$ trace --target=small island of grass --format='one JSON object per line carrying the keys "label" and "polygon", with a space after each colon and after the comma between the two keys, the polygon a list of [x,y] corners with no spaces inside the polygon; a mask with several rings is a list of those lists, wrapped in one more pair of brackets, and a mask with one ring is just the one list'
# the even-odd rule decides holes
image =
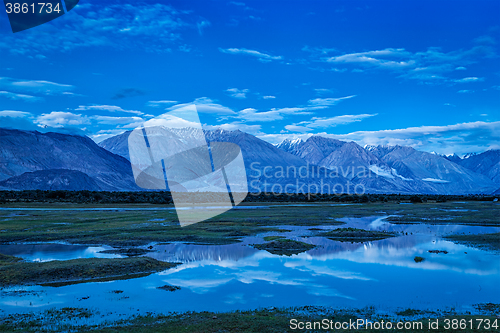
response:
{"label": "small island of grass", "polygon": [[309,244],[302,242],[293,240],[285,239],[276,239],[273,241],[261,244],[253,244],[253,248],[254,247],[260,250],[265,250],[273,254],[290,256],[294,254],[298,254],[309,250],[315,247],[315,245]]}
{"label": "small island of grass", "polygon": [[176,266],[175,263],[162,262],[152,258],[146,257],[123,258],[111,259],[95,258],[77,259],[62,261],[57,260],[46,262],[25,262],[18,258],[9,256],[1,255],[0,260],[0,287],[16,285],[22,285],[37,284],[57,287],[72,284],[88,282],[106,281],[135,278],[144,276]]}
{"label": "small island of grass", "polygon": [[324,237],[328,238],[332,240],[346,242],[361,242],[379,240],[396,236],[396,234],[391,232],[379,231],[368,230],[360,229],[350,227],[348,228],[340,228],[336,229],[326,232],[318,234],[317,236]]}

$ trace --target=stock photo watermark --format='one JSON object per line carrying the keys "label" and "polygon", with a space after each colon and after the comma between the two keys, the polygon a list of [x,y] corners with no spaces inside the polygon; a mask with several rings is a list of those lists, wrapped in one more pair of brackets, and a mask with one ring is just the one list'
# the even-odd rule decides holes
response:
{"label": "stock photo watermark", "polygon": [[183,226],[203,221],[229,210],[243,201],[248,192],[245,165],[240,147],[234,143],[226,142],[207,142],[195,105],[189,105],[164,114],[147,122],[141,127],[135,129],[128,138],[130,159],[135,180],[137,185],[145,189],[167,190],[171,191],[179,222]]}
{"label": "stock photo watermark", "polygon": [[79,2],[79,0],[4,0],[5,9],[11,26],[12,32],[16,33],[33,28],[58,18],[73,9]]}

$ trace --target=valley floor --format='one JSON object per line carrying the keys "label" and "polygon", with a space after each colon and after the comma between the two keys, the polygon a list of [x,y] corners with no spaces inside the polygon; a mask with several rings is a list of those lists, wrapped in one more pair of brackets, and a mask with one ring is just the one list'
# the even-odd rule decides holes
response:
{"label": "valley floor", "polygon": [[[349,302],[323,305],[317,290],[305,294],[296,308],[284,305],[255,310],[242,299],[219,305],[214,312],[180,310],[166,315],[139,309],[107,319],[106,314],[97,315],[100,301],[88,307],[67,300],[53,308],[39,300],[59,297],[52,289],[67,286],[69,294],[79,293],[90,285],[96,298],[102,293],[98,290],[108,283],[122,283],[114,290],[106,291],[124,300],[129,298],[127,281],[157,285],[171,274],[175,275],[196,265],[201,270],[215,265],[214,271],[202,273],[217,276],[218,262],[225,260],[233,265],[246,260],[255,260],[270,267],[266,272],[249,272],[246,267],[234,268],[240,275],[263,274],[271,284],[282,285],[268,276],[281,275],[284,269],[273,266],[287,258],[285,266],[301,264],[309,269],[310,260],[318,258],[336,263],[348,260],[341,272],[326,272],[330,279],[320,282],[330,284],[331,276],[345,280],[346,269],[355,264],[367,266],[359,252],[379,247],[378,256],[387,256],[377,269],[384,270],[387,264],[417,269],[431,270],[440,265],[447,271],[482,269],[494,278],[500,277],[496,263],[500,249],[499,202],[464,201],[456,202],[339,204],[335,203],[247,203],[210,220],[185,227],[179,227],[173,206],[144,204],[82,205],[63,203],[14,203],[0,205],[0,305],[0,331],[50,331],[71,330],[109,332],[178,332],[181,327],[188,332],[290,332],[290,318],[311,321],[325,318],[343,320],[364,318],[372,320],[420,320],[427,323],[429,318],[440,318],[443,326],[446,318],[499,320],[500,306],[484,299],[483,294],[467,308],[454,309],[460,297],[446,305],[397,309],[348,306]],[[195,296],[206,293],[202,286],[185,286],[179,277],[156,289],[168,298],[190,289],[185,302],[199,302]],[[359,268],[353,279],[377,281]],[[290,283],[299,285],[310,277],[295,275]],[[240,277],[244,283],[265,279],[261,276]],[[476,266],[484,252],[487,267]],[[329,263],[311,277],[331,269]],[[240,311],[230,310],[239,302],[244,305]],[[32,307],[32,301],[45,304],[38,309]],[[404,251],[404,258],[389,251]],[[464,260],[468,261],[467,268],[456,263]],[[31,302],[23,306],[23,302],[28,294]],[[327,296],[344,296],[328,291]],[[432,332],[448,331],[444,326]],[[63,246],[70,252],[58,253]],[[108,297],[103,302],[116,302]],[[484,327],[477,332],[490,332]],[[177,280],[181,288],[171,282]],[[287,289],[280,297],[290,293]],[[263,290],[268,287],[257,285]]]}

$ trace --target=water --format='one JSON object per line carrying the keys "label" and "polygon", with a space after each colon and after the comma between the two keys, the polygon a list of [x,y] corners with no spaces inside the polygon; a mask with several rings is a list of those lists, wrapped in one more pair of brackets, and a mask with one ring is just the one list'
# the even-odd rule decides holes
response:
{"label": "water", "polygon": [[[116,207],[81,208],[43,208],[39,207],[25,208],[0,207],[0,211],[67,211],[117,211],[121,212],[128,211],[163,211],[186,210],[190,210],[194,209],[198,210],[209,209],[215,209],[228,208],[225,206],[207,206],[185,207],[175,207],[155,207],[151,208],[143,207],[128,207],[124,208]],[[236,206],[232,209],[262,209],[272,207],[272,205],[268,206]],[[25,214],[13,214],[3,217],[20,216],[30,216]]]}
{"label": "water", "polygon": [[[182,262],[177,267],[142,278],[107,282],[79,284],[61,287],[46,287],[36,286],[8,288],[0,291],[0,314],[18,313],[66,307],[84,307],[96,310],[110,320],[144,312],[161,313],[172,311],[222,311],[250,309],[273,306],[282,307],[312,305],[356,308],[373,305],[380,309],[403,309],[407,308],[435,310],[453,306],[460,311],[473,311],[473,304],[499,301],[500,261],[497,254],[456,244],[442,239],[442,235],[452,232],[496,232],[500,228],[447,225],[394,225],[380,217],[342,218],[346,225],[321,227],[325,229],[349,226],[372,229],[405,232],[402,236],[372,242],[360,243],[339,242],[312,236],[302,237],[306,227],[287,227],[291,232],[280,234],[291,238],[318,245],[315,249],[291,257],[273,255],[253,248],[249,244],[262,242],[262,236],[245,238],[242,243],[218,246],[181,244],[154,245],[154,251],[147,255],[160,260]],[[83,257],[100,256],[100,248],[59,244],[31,245],[0,246],[0,252],[8,250],[29,260],[63,260]],[[180,286],[181,290],[172,292],[156,289],[166,284]],[[412,259],[420,255],[426,259],[418,264]],[[449,253],[430,254],[428,250],[441,250]],[[123,293],[113,293],[119,289]]]}
{"label": "water", "polygon": [[119,258],[124,256],[114,254],[104,253],[100,253],[101,251],[113,249],[112,247],[106,246],[93,246],[73,245],[54,243],[49,244],[24,244],[0,245],[0,253],[13,256],[20,257],[28,261],[39,262],[43,262],[55,260],[67,260],[85,258]]}

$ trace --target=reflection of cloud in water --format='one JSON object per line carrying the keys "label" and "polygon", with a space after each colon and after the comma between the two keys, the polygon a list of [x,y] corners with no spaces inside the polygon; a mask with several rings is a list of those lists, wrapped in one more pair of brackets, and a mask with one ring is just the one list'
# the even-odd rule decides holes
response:
{"label": "reflection of cloud in water", "polygon": [[313,276],[325,275],[342,279],[353,280],[364,280],[362,281],[376,280],[368,277],[356,272],[352,272],[344,270],[334,270],[327,266],[314,264],[314,260],[302,260],[296,261],[286,262],[283,266],[309,273]]}
{"label": "reflection of cloud in water", "polygon": [[159,245],[155,245],[155,252],[148,253],[148,256],[160,260],[164,261],[188,263],[190,262],[209,261],[225,261],[227,260],[236,261],[242,258],[247,257],[257,252],[259,250],[240,244],[218,245],[205,245],[185,244],[175,243],[177,244]]}
{"label": "reflection of cloud in water", "polygon": [[26,260],[37,262],[44,262],[56,260],[65,260],[85,258],[119,258],[124,256],[114,254],[100,253],[100,251],[111,249],[113,248],[109,246],[98,246],[90,247],[82,245],[74,245],[55,243],[50,243],[46,244],[14,244],[0,245],[0,253],[21,257]]}
{"label": "reflection of cloud in water", "polygon": [[[418,236],[399,237],[400,239],[388,239],[380,241],[363,243],[354,251],[339,251],[333,252],[325,251],[324,254],[317,256],[311,251],[305,255],[310,260],[328,261],[334,259],[341,259],[353,262],[368,264],[366,263],[430,270],[449,270],[474,275],[491,275],[500,274],[500,262],[497,255],[477,249],[471,248],[448,241],[441,240],[421,242]],[[435,249],[446,250],[449,254],[434,254],[427,252]],[[413,260],[416,255],[427,258],[424,262],[417,263]],[[400,241],[406,242],[403,238],[408,238],[408,242],[414,246],[401,246]]]}
{"label": "reflection of cloud in water", "polygon": [[286,278],[283,274],[269,271],[262,271],[249,270],[245,271],[238,271],[235,275],[238,281],[244,283],[249,284],[253,283],[257,281],[264,281],[272,284],[301,286],[310,281],[309,279],[300,279]]}
{"label": "reflection of cloud in water", "polygon": [[213,289],[220,286],[225,284],[232,280],[232,278],[218,279],[212,278],[214,279],[181,279],[172,278],[168,279],[163,279],[164,282],[172,285],[179,286],[182,288],[188,288],[195,293],[199,294],[203,294],[209,292]]}
{"label": "reflection of cloud in water", "polygon": [[[44,295],[1,295],[0,306],[7,314],[34,307],[39,310],[54,307],[58,308],[80,304],[97,309],[103,313],[119,312],[135,314],[138,308],[142,311],[171,311],[204,310],[223,311],[257,308],[263,306],[300,306],[304,305],[349,306],[361,307],[370,305],[424,309],[437,308],[458,304],[466,306],[480,302],[490,302],[498,299],[498,278],[500,274],[500,262],[497,255],[444,240],[439,237],[442,232],[456,226],[392,225],[379,216],[352,220],[349,226],[368,229],[403,228],[400,230],[416,230],[413,235],[395,237],[377,241],[360,243],[340,242],[318,237],[300,237],[309,227],[289,227],[292,232],[280,235],[318,245],[320,247],[290,257],[278,256],[252,248],[249,244],[263,241],[260,237],[245,238],[242,243],[216,246],[180,244],[154,245],[154,251],[147,255],[161,260],[183,262],[183,264],[162,272],[137,279],[75,285],[58,288],[31,286],[28,289]],[[97,248],[81,246],[50,244],[46,249],[30,245],[16,249],[29,253],[39,252],[46,258],[80,256],[97,256]],[[165,284],[180,286],[181,290],[170,293],[155,289]],[[123,290],[126,299],[111,294],[111,290]],[[416,264],[413,259],[417,255],[425,257],[425,261]],[[432,254],[428,250],[447,250],[448,254]],[[83,296],[90,296],[84,303],[78,303]],[[326,230],[344,226],[322,226]],[[483,229],[491,231],[496,228]]]}
{"label": "reflection of cloud in water", "polygon": [[58,301],[49,301],[42,299],[32,298],[25,300],[20,300],[17,298],[15,298],[11,301],[5,301],[1,302],[2,306],[13,306],[17,308],[40,308],[48,305],[49,303],[51,306],[55,306],[66,303],[62,300]]}
{"label": "reflection of cloud in water", "polygon": [[[266,283],[287,286],[301,286],[305,285],[310,281],[309,279],[288,277],[282,273],[268,270],[254,269],[258,265],[258,261],[265,258],[271,259],[273,255],[256,255],[249,259],[250,265],[245,262],[238,262],[238,265],[217,265],[221,262],[204,265],[200,263],[188,263],[160,273],[158,274],[167,277],[162,280],[167,283],[191,289],[194,293],[205,293],[210,291],[210,289],[229,283],[231,281],[237,281],[244,284],[250,284],[261,281]],[[222,269],[212,269],[210,279],[191,278],[191,271],[205,267],[207,266],[218,266]]]}
{"label": "reflection of cloud in water", "polygon": [[422,220],[421,223],[417,222],[410,224],[394,224],[386,220],[388,217],[397,215],[386,215],[384,216],[349,217],[336,219],[347,224],[340,226],[341,227],[352,227],[371,230],[400,232],[418,234],[446,235],[452,233],[471,233],[475,234],[493,232],[499,232],[500,228],[498,227],[459,225],[460,224],[425,224],[432,221],[427,220]]}
{"label": "reflection of cloud in water", "polygon": [[319,296],[338,297],[344,298],[352,300],[356,300],[355,298],[348,296],[345,295],[339,292],[335,289],[331,288],[321,285],[311,285],[307,293],[311,295]]}

